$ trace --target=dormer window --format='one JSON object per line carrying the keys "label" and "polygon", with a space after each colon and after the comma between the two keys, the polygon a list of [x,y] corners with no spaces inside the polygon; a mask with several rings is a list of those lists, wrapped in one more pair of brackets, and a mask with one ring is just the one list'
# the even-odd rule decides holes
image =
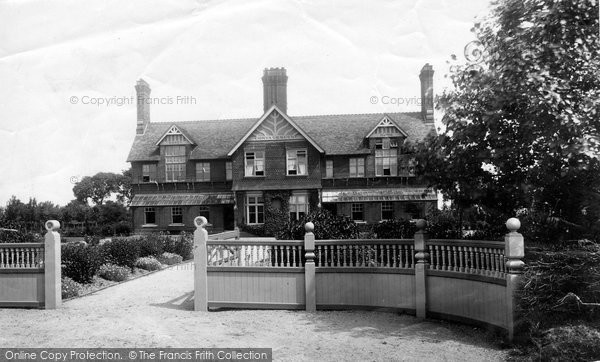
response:
{"label": "dormer window", "polygon": [[164,146],[165,156],[165,169],[166,173],[165,178],[167,182],[181,181],[185,181],[186,169],[186,146]]}
{"label": "dormer window", "polygon": [[395,147],[392,147],[392,143],[389,138],[381,138],[376,140],[375,149],[375,166],[376,176],[396,176],[397,174],[398,153],[397,146],[397,142]]}

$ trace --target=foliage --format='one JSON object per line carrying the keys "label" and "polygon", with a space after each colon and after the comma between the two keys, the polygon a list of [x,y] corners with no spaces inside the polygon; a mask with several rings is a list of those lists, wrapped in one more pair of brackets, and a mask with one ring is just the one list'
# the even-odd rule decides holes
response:
{"label": "foliage", "polygon": [[600,308],[586,308],[568,301],[565,297],[571,292],[585,302],[600,303],[600,245],[593,244],[588,246],[571,246],[563,245],[552,251],[537,252],[528,250],[526,254],[525,272],[523,278],[523,286],[519,296],[521,314],[532,334],[536,334],[540,330],[572,320],[594,321],[600,318]]}
{"label": "foliage", "polygon": [[90,200],[96,205],[102,205],[105,199],[109,197],[113,194],[117,194],[117,199],[122,203],[129,203],[131,196],[131,170],[125,170],[122,174],[118,174],[107,172],[101,172],[91,176],[84,176],[73,188],[73,192],[77,200],[86,203]]}
{"label": "foliage", "polygon": [[106,260],[111,263],[122,266],[126,266],[133,270],[136,261],[140,255],[140,244],[138,240],[133,238],[121,238],[114,238],[110,241],[105,243],[101,246],[106,256]]}
{"label": "foliage", "polygon": [[586,325],[581,324],[579,325],[569,325],[552,328],[544,332],[538,343],[540,347],[540,359],[544,361],[590,361],[600,359],[600,330]]}
{"label": "foliage", "polygon": [[[289,201],[291,192],[286,190],[274,190],[265,192],[264,199],[265,218],[264,229],[264,236],[272,236],[277,234],[281,228],[289,219]],[[279,204],[278,208],[273,205],[276,200]]]}
{"label": "foliage", "polygon": [[251,234],[258,237],[262,237],[266,236],[265,226],[263,224],[259,225],[249,225],[245,224],[240,227],[241,231],[243,231]]}
{"label": "foliage", "polygon": [[414,224],[408,220],[400,219],[394,219],[390,220],[386,220],[373,226],[373,231],[376,235],[378,239],[391,239],[395,238],[402,239],[406,239],[413,238],[416,231],[416,228]]}
{"label": "foliage", "polygon": [[105,261],[105,256],[102,249],[96,246],[91,246],[81,243],[70,243],[61,245],[61,253],[62,275],[70,278],[79,283],[90,283],[100,267]]}
{"label": "foliage", "polygon": [[182,262],[183,261],[183,257],[177,254],[173,253],[166,252],[157,257],[157,260],[161,263],[167,265],[174,265]]}
{"label": "foliage", "polygon": [[161,234],[161,236],[163,243],[163,248],[164,252],[173,253],[182,256],[183,260],[187,260],[193,257],[192,253],[193,247],[193,235],[187,232],[183,232],[178,236],[172,236]]}
{"label": "foliage", "polygon": [[81,292],[82,286],[81,284],[68,277],[63,276],[61,279],[61,289],[62,299],[66,299],[75,297],[79,296],[80,292]]}
{"label": "foliage", "polygon": [[141,237],[135,237],[139,245],[139,257],[158,256],[163,253],[164,243],[170,237],[166,235],[156,234],[152,233],[154,234],[145,235]]}
{"label": "foliage", "polygon": [[[600,228],[600,162],[597,158],[600,141],[600,84],[597,71],[600,65],[598,34],[598,2],[590,0],[574,2],[543,0],[500,0],[488,18],[475,25],[474,32],[485,50],[481,69],[455,64],[456,72],[451,75],[454,89],[443,94],[439,100],[445,128],[440,136],[429,140],[418,156],[419,172],[448,197],[461,209],[474,205],[493,210],[505,217],[514,216],[518,209],[527,209],[546,214],[547,218],[579,230],[583,234],[588,230]],[[572,234],[554,236],[561,239],[572,238]]]}
{"label": "foliage", "polygon": [[161,264],[156,258],[152,257],[141,257],[136,260],[135,265],[138,268],[150,271],[158,270],[162,269],[162,265]]}
{"label": "foliage", "polygon": [[41,235],[36,233],[26,231],[10,229],[0,229],[0,243],[22,243],[43,242],[43,239]]}
{"label": "foliage", "polygon": [[120,282],[128,279],[131,274],[130,268],[109,263],[102,265],[99,270],[98,273],[99,276],[107,280],[118,282]]}
{"label": "foliage", "polygon": [[346,216],[337,216],[324,209],[318,209],[311,212],[300,220],[292,220],[287,222],[276,236],[277,239],[284,240],[303,240],[305,233],[305,224],[310,221],[314,224],[314,229],[315,239],[350,239],[358,237],[358,229],[356,223]]}

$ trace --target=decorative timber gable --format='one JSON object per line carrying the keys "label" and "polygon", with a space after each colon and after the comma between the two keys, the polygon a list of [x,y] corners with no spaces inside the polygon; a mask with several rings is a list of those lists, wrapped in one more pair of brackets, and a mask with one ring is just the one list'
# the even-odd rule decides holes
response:
{"label": "decorative timber gable", "polygon": [[247,139],[249,141],[282,140],[302,140],[304,138],[295,127],[290,124],[279,112],[273,110],[269,115],[255,130]]}
{"label": "decorative timber gable", "polygon": [[227,154],[230,158],[239,147],[247,141],[271,141],[294,140],[300,140],[305,139],[320,153],[324,153],[323,148],[319,145],[303,130],[289,117],[284,113],[274,104],[251,128],[236,144]]}
{"label": "decorative timber gable", "polygon": [[366,138],[380,138],[384,137],[389,138],[403,137],[404,139],[408,135],[393,121],[387,116],[384,116],[380,122],[367,134]]}
{"label": "decorative timber gable", "polygon": [[187,135],[183,132],[176,125],[172,125],[162,136],[156,143],[157,146],[161,145],[177,145],[194,144]]}

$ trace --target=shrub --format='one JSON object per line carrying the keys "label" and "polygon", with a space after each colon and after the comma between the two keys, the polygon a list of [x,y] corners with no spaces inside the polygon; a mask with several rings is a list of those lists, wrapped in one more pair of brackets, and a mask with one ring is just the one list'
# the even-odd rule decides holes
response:
{"label": "shrub", "polygon": [[266,236],[265,226],[263,225],[249,225],[243,224],[245,225],[241,225],[240,229],[245,232],[249,233],[258,237],[262,237]]}
{"label": "shrub", "polygon": [[590,361],[600,359],[600,330],[584,325],[575,325],[573,326],[563,326],[550,329],[544,332],[540,340],[540,359],[546,361]]}
{"label": "shrub", "polygon": [[126,266],[132,269],[140,255],[140,244],[137,239],[129,238],[123,238],[117,237],[108,242],[104,243],[102,246],[108,262],[122,266]]}
{"label": "shrub", "polygon": [[530,328],[532,334],[538,329],[545,329],[575,319],[592,321],[600,319],[600,310],[585,308],[574,303],[566,303],[574,299],[564,299],[569,293],[573,293],[584,302],[600,302],[600,245],[593,244],[588,246],[578,246],[564,247],[558,251],[548,251],[538,252],[527,250],[525,260],[526,264],[523,279],[523,287],[520,292],[519,305],[524,320]]}
{"label": "shrub", "polygon": [[11,229],[0,229],[0,243],[22,243],[43,242],[43,237],[39,234],[33,232]]}
{"label": "shrub", "polygon": [[156,259],[158,259],[160,263],[167,265],[172,265],[177,264],[182,262],[183,260],[182,256],[181,256],[177,254],[165,252]]}
{"label": "shrub", "polygon": [[137,259],[135,266],[141,269],[147,270],[149,271],[160,270],[162,267],[161,263],[155,258],[153,257],[142,257]]}
{"label": "shrub", "polygon": [[168,236],[160,234],[150,234],[140,237],[136,238],[139,245],[139,257],[158,256],[163,253],[164,244]]}
{"label": "shrub", "polygon": [[408,220],[398,219],[394,219],[392,220],[387,220],[375,225],[373,228],[373,232],[377,235],[377,238],[382,239],[408,239],[413,238],[416,231],[416,227],[414,223]]}
{"label": "shrub", "polygon": [[90,283],[100,267],[105,261],[105,256],[102,249],[96,246],[90,246],[83,244],[63,244],[61,248],[61,262],[63,267],[62,272],[63,275],[70,278],[79,283]]}
{"label": "shrub", "polygon": [[127,267],[117,265],[108,263],[101,266],[98,273],[99,276],[107,280],[119,282],[128,279],[131,273],[129,268]]}
{"label": "shrub", "polygon": [[308,222],[313,222],[315,227],[314,232],[316,239],[350,239],[358,237],[358,228],[355,222],[346,216],[337,216],[333,215],[328,211],[324,209],[319,209],[307,214],[303,219],[296,221],[290,221],[285,224],[280,232],[276,235],[277,239],[286,240],[303,240],[305,233],[304,225]]}
{"label": "shrub", "polygon": [[193,235],[189,233],[183,232],[178,236],[173,236],[163,235],[163,248],[164,252],[177,254],[182,256],[183,260],[187,260],[192,258],[193,242]]}
{"label": "shrub", "polygon": [[75,297],[79,296],[82,286],[81,284],[68,277],[62,277],[61,282],[62,295],[62,299],[66,299]]}
{"label": "shrub", "polygon": [[127,236],[131,234],[132,230],[131,231],[131,226],[129,222],[121,221],[123,222],[116,223],[114,226],[114,231],[116,235],[121,236]]}

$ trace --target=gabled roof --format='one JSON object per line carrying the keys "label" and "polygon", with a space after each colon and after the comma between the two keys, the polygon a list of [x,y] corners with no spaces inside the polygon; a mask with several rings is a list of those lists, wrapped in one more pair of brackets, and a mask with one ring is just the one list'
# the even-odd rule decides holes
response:
{"label": "gabled roof", "polygon": [[[305,116],[288,116],[295,126],[314,141],[328,155],[366,154],[370,151],[363,146],[364,137],[386,116],[405,132],[409,142],[418,142],[423,140],[431,133],[435,132],[434,125],[430,123],[423,123],[420,111],[411,113],[392,113],[325,115]],[[153,122],[149,123],[145,133],[136,135],[126,162],[139,161],[158,161],[160,157],[157,142],[171,126],[175,125],[189,136],[190,140],[197,146],[191,152],[190,159],[204,159],[229,158],[228,153],[239,144],[242,139],[252,133],[251,129],[259,123],[259,118],[212,120],[161,123]]]}
{"label": "gabled roof", "polygon": [[291,119],[275,105],[274,105],[269,109],[264,114],[248,131],[236,144],[226,155],[231,156],[253,133],[273,112],[277,112],[281,116],[297,131],[310,143],[320,152],[323,153],[324,151],[305,131],[298,127],[292,119]]}
{"label": "gabled roof", "polygon": [[174,124],[163,134],[163,135],[156,143],[157,147],[161,143],[166,136],[171,135],[182,135],[190,144],[194,144],[194,143],[186,133],[181,130]]}
{"label": "gabled roof", "polygon": [[379,127],[392,127],[396,128],[397,131],[405,137],[407,137],[407,134],[389,117],[388,117],[386,113],[384,116],[378,124],[374,127],[372,129],[365,137],[365,138],[369,138]]}

